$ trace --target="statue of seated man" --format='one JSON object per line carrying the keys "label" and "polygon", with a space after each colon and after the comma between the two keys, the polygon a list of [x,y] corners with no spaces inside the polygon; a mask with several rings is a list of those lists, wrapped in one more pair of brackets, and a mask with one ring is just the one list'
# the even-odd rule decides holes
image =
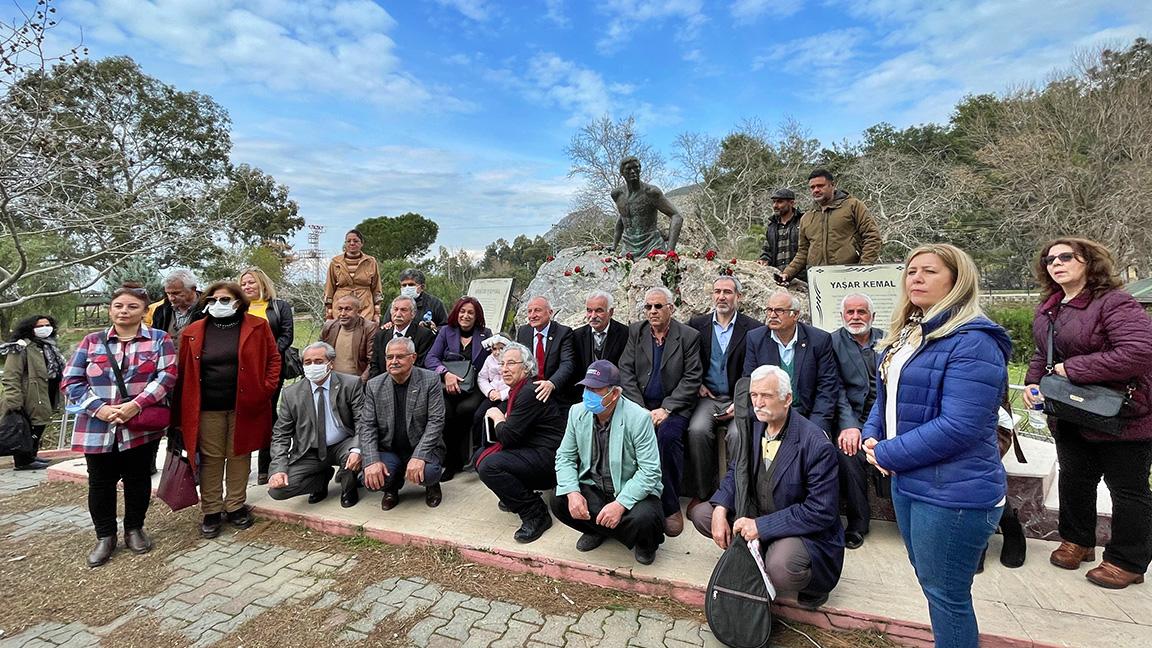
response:
{"label": "statue of seated man", "polygon": [[[675,249],[683,222],[681,214],[658,187],[642,182],[640,178],[641,162],[634,156],[628,156],[621,161],[619,169],[626,183],[612,190],[611,196],[620,214],[616,224],[612,250],[617,251],[623,239],[623,253],[632,253],[634,257],[642,257],[657,249],[668,251]],[[661,232],[657,223],[657,211],[669,215],[670,223],[668,238]]]}

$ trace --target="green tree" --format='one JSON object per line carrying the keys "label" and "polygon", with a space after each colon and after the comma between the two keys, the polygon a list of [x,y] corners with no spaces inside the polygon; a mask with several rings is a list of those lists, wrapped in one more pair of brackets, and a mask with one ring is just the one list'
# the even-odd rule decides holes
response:
{"label": "green tree", "polygon": [[304,226],[304,219],[298,215],[298,204],[289,198],[289,191],[286,186],[276,183],[275,179],[258,168],[242,164],[229,167],[227,173],[228,184],[219,194],[221,213],[244,214],[242,227],[232,227],[228,233],[231,242],[253,246],[262,246],[274,251],[279,250],[281,258],[287,252],[289,241],[293,234]]}
{"label": "green tree", "polygon": [[439,230],[437,223],[416,213],[406,213],[397,217],[380,216],[364,220],[356,227],[365,237],[364,252],[380,260],[393,259],[415,260],[423,256],[435,241]]}

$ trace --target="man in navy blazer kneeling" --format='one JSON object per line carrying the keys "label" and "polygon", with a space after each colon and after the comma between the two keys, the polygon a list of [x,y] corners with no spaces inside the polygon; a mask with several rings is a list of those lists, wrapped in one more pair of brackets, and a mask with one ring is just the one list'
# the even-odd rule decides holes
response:
{"label": "man in navy blazer kneeling", "polygon": [[723,481],[707,505],[696,506],[689,514],[696,529],[726,550],[734,532],[750,542],[757,539],[764,554],[764,570],[778,592],[797,592],[798,603],[813,610],[823,604],[841,576],[844,552],[844,533],[839,518],[838,465],[835,448],[821,429],[792,409],[791,381],[785,370],[768,364],[753,370],[751,377],[740,380],[734,390],[736,433],[733,456]]}

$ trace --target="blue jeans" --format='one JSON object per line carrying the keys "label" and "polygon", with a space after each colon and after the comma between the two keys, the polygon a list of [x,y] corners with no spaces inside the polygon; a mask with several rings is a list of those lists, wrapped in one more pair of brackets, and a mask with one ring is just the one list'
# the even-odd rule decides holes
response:
{"label": "blue jeans", "polygon": [[962,509],[941,507],[904,496],[897,492],[898,475],[893,481],[891,496],[899,529],[918,580],[927,599],[936,648],[978,648],[979,631],[972,603],[971,587],[982,552],[998,526],[1003,509],[1002,505],[986,509]]}

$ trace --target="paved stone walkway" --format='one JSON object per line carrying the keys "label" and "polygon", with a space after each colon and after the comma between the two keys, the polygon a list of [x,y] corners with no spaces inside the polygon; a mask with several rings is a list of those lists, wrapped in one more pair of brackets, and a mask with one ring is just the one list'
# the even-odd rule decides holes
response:
{"label": "paved stone walkway", "polygon": [[[241,627],[267,612],[314,599],[310,609],[322,614],[333,639],[352,643],[366,641],[381,624],[408,629],[403,642],[411,646],[574,647],[634,646],[639,648],[719,646],[705,626],[688,620],[676,620],[649,610],[594,610],[579,616],[548,615],[512,603],[469,596],[421,578],[385,578],[357,592],[338,592],[333,586],[338,575],[357,568],[356,556],[344,552],[304,551],[223,536],[168,558],[174,569],[158,593],[133,601],[127,613],[104,626],[94,628],[78,622],[42,623],[14,636],[0,638],[0,648],[35,648],[93,646],[105,638],[115,639],[117,629],[134,620],[156,620],[162,632],[181,635],[198,647],[213,645],[226,637],[243,639]],[[17,514],[0,514],[0,525],[14,527],[8,537],[29,538],[64,525],[86,529],[90,522],[83,506],[58,506]],[[0,496],[37,486],[44,473],[18,473],[0,468]]]}

